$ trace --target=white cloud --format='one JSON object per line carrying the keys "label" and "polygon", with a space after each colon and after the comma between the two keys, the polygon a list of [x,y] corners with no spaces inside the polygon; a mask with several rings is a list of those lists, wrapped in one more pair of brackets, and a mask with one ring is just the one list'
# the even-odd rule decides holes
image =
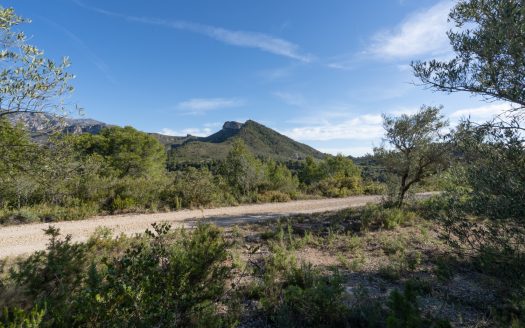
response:
{"label": "white cloud", "polygon": [[298,45],[291,42],[277,37],[262,33],[249,31],[233,30],[208,25],[200,24],[178,20],[167,20],[155,18],[134,16],[117,13],[89,6],[78,0],[74,0],[76,4],[104,15],[122,18],[129,21],[153,25],[162,26],[179,30],[183,30],[201,34],[216,40],[227,44],[241,47],[254,48],[270,53],[294,59],[303,62],[310,62],[314,59],[313,55],[301,52]]}
{"label": "white cloud", "polygon": [[391,114],[396,116],[407,115],[413,115],[417,113],[420,109],[421,108],[411,107],[398,107],[388,112],[388,114]]}
{"label": "white cloud", "polygon": [[463,109],[458,110],[453,112],[450,116],[453,119],[457,119],[470,117],[471,120],[476,121],[482,121],[489,120],[493,118],[497,115],[502,114],[512,108],[510,104],[506,103],[491,103],[483,106]]}
{"label": "white cloud", "polygon": [[326,66],[329,68],[340,70],[351,70],[355,68],[355,60],[344,60],[342,61],[334,61],[327,64]]}
{"label": "white cloud", "polygon": [[318,148],[318,150],[324,153],[326,153],[334,155],[342,154],[346,156],[350,155],[355,157],[362,156],[373,153],[373,148],[372,146],[368,147],[364,146],[356,146],[354,147],[330,148]]}
{"label": "white cloud", "polygon": [[313,59],[313,55],[300,53],[299,46],[286,40],[265,34],[256,32],[234,30],[230,30],[218,27],[191,23],[175,22],[170,24],[172,27],[189,30],[198,33],[203,34],[222,42],[232,45],[251,48],[256,48],[271,53],[298,60],[304,62],[311,62]]}
{"label": "white cloud", "polygon": [[241,99],[235,98],[193,98],[180,102],[177,106],[178,108],[184,111],[185,114],[199,115],[212,110],[228,108],[233,108],[242,106],[244,103]]}
{"label": "white cloud", "polygon": [[195,136],[205,137],[210,135],[214,132],[209,128],[190,128],[179,130],[175,130],[168,128],[164,128],[157,132],[164,135],[173,136],[185,136],[189,134]]}
{"label": "white cloud", "polygon": [[335,123],[331,122],[324,122],[314,125],[293,128],[288,130],[282,131],[282,133],[295,140],[308,141],[346,140],[368,140],[372,141],[380,139],[384,132],[382,126],[382,117],[379,115],[363,115],[350,119],[339,120]]}
{"label": "white cloud", "polygon": [[410,15],[398,26],[391,30],[383,31],[375,35],[372,45],[367,52],[382,58],[414,58],[414,57],[428,54],[437,55],[442,55],[451,51],[446,33],[451,27],[447,21],[449,13],[454,3],[446,0],[441,2],[426,10],[417,12]]}

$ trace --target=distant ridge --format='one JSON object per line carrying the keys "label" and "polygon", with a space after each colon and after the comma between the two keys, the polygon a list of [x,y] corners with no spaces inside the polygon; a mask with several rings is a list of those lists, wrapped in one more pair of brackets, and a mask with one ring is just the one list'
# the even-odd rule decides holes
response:
{"label": "distant ridge", "polygon": [[61,117],[45,113],[16,113],[7,117],[12,124],[20,124],[28,130],[28,131],[35,139],[40,140],[44,138],[51,133],[57,132],[73,134],[89,133],[94,134],[99,133],[102,129],[111,125],[92,119],[74,119]]}
{"label": "distant ridge", "polygon": [[309,156],[316,158],[324,158],[324,154],[309,146],[298,142],[279,133],[278,132],[252,120],[249,120],[243,123],[229,121],[224,123],[223,128],[219,131],[207,137],[193,137],[181,142],[171,144],[172,154],[175,162],[195,161],[218,160],[225,158],[235,137],[241,139],[255,155],[264,158],[269,158],[280,161],[299,160],[303,159]]}
{"label": "distant ridge", "polygon": [[[298,142],[281,134],[274,130],[252,120],[248,120],[244,123],[229,121],[225,122],[221,130],[206,137],[199,137],[190,135],[184,136],[172,136],[155,133],[148,133],[160,141],[170,153],[173,162],[193,162],[210,161],[224,159],[227,155],[235,138],[243,140],[247,147],[258,157],[269,158],[279,161],[301,160],[309,156],[320,159],[326,155],[313,148]],[[20,113],[10,117],[11,123],[21,124],[31,133],[36,140],[41,140],[48,134],[54,132],[77,134],[85,133],[98,134],[102,129],[111,125],[93,119],[81,119],[61,118],[49,114],[39,113]]]}

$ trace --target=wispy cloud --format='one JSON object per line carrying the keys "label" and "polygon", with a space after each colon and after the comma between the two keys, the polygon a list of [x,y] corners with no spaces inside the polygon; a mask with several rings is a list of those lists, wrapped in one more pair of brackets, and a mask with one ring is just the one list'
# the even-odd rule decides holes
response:
{"label": "wispy cloud", "polygon": [[356,146],[352,147],[346,147],[324,148],[325,147],[316,148],[321,152],[330,154],[335,155],[340,154],[344,155],[359,156],[364,156],[364,155],[373,153],[373,148],[372,146],[366,147],[368,146]]}
{"label": "wispy cloud", "polygon": [[492,103],[481,106],[470,108],[461,109],[453,112],[450,116],[453,119],[457,119],[466,118],[470,117],[471,120],[478,122],[489,120],[510,110],[513,107],[508,103]]}
{"label": "wispy cloud", "polygon": [[59,30],[63,33],[73,42],[74,46],[80,50],[99,71],[103,73],[104,77],[113,84],[117,84],[116,80],[112,74],[108,65],[98,55],[94,53],[88,45],[80,38],[75,34],[68,29],[63,26],[56,23],[44,17],[40,16],[38,18],[43,21]]}
{"label": "wispy cloud", "polygon": [[428,54],[435,55],[442,55],[451,51],[446,33],[450,26],[447,21],[449,13],[454,3],[448,0],[444,0],[426,10],[414,13],[408,16],[400,25],[393,29],[380,32],[375,35],[371,46],[366,52],[375,56],[390,59],[399,59],[412,58]]}
{"label": "wispy cloud", "polygon": [[387,113],[395,116],[408,115],[412,115],[416,114],[419,110],[421,108],[417,107],[408,107],[400,106],[390,111]]}
{"label": "wispy cloud", "polygon": [[175,130],[168,128],[164,128],[157,132],[164,135],[173,136],[182,136],[191,135],[195,136],[204,137],[211,135],[213,133],[212,129],[208,128],[188,128],[180,130]]}
{"label": "wispy cloud", "polygon": [[266,34],[257,32],[238,30],[232,30],[224,28],[179,20],[168,20],[156,18],[127,15],[89,6],[78,0],[73,0],[76,4],[85,8],[107,16],[119,17],[128,21],[152,25],[156,25],[174,29],[188,31],[206,36],[229,45],[258,49],[270,53],[294,59],[303,62],[310,62],[314,59],[313,55],[301,51],[298,45],[286,40]]}
{"label": "wispy cloud", "polygon": [[354,69],[358,66],[358,62],[362,60],[362,54],[345,54],[341,55],[330,57],[332,58],[327,59],[325,66],[332,69],[349,71]]}
{"label": "wispy cloud", "polygon": [[192,98],[178,103],[177,108],[181,110],[186,114],[197,115],[203,114],[209,111],[220,109],[233,108],[240,107],[244,105],[244,101],[240,99],[236,98]]}
{"label": "wispy cloud", "polygon": [[323,122],[313,125],[298,127],[282,131],[282,133],[293,139],[304,141],[317,141],[340,140],[370,140],[379,139],[383,135],[382,118],[380,115],[361,115],[353,118],[338,120],[335,122]]}

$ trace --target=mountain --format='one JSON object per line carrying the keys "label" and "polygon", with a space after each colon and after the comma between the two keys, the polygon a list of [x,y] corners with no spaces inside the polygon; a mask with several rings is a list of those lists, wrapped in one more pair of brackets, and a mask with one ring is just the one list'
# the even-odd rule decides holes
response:
{"label": "mountain", "polygon": [[271,158],[279,161],[298,160],[311,156],[315,158],[323,158],[325,155],[313,148],[289,138],[261,124],[251,120],[249,120],[244,123],[234,122],[225,122],[221,130],[207,137],[195,137],[187,136],[188,139],[181,142],[176,142],[170,145],[173,159],[177,162],[189,162],[211,160],[219,160],[225,158],[232,145],[234,138],[240,138],[253,153],[257,156],[265,158]]}
{"label": "mountain", "polygon": [[[255,121],[249,120],[244,123],[230,121],[225,122],[221,130],[207,137],[199,137],[190,135],[184,136],[170,136],[157,133],[148,133],[160,141],[170,153],[173,162],[197,162],[222,159],[226,157],[235,138],[240,138],[255,155],[264,158],[271,158],[278,161],[299,160],[311,156],[315,158],[324,158],[324,154],[311,147],[293,140]],[[59,132],[73,134],[87,133],[98,134],[103,128],[113,126],[102,122],[90,119],[79,119],[63,118],[43,113],[18,113],[9,117],[10,121],[15,124],[22,124],[31,134],[36,141],[45,140],[46,136],[53,132]]]}
{"label": "mountain", "polygon": [[111,126],[105,123],[91,119],[77,119],[65,118],[45,113],[17,113],[9,116],[10,122],[14,124],[20,124],[26,128],[30,133],[34,137],[38,139],[53,132],[59,132],[73,134],[87,133],[96,134],[100,132],[104,127]]}

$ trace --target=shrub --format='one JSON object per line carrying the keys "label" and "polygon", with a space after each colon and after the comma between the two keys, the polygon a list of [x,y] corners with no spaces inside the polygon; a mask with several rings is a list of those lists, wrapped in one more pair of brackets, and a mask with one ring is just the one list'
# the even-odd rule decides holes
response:
{"label": "shrub", "polygon": [[392,229],[400,225],[408,224],[416,219],[416,215],[414,212],[398,208],[386,208],[379,205],[367,205],[364,209],[361,215],[361,224],[363,229],[378,228]]}
{"label": "shrub", "polygon": [[45,312],[45,310],[40,310],[37,306],[30,311],[24,311],[23,309],[17,308],[10,309],[5,307],[0,314],[0,328],[37,328],[41,327],[41,326]]}
{"label": "shrub", "polygon": [[79,291],[82,285],[86,259],[85,245],[71,243],[71,236],[67,236],[63,239],[59,238],[59,230],[51,226],[45,232],[50,238],[47,251],[39,251],[25,259],[18,261],[10,271],[10,277],[13,281],[33,303],[41,308],[46,308],[45,321],[51,326],[64,327],[70,325],[74,310],[74,303],[71,298]]}
{"label": "shrub", "polygon": [[[84,244],[72,243],[70,235],[60,239],[58,229],[50,228],[46,233],[51,237],[46,251],[37,252],[26,259],[19,259],[10,271],[9,288],[14,288],[26,296],[26,302],[37,310],[46,308],[45,314],[35,313],[43,317],[43,326],[63,327],[78,326],[119,326],[124,322],[133,322],[133,326],[180,326],[215,327],[230,325],[236,317],[235,311],[226,314],[219,312],[219,306],[227,307],[229,303],[223,299],[226,283],[232,268],[226,265],[228,257],[227,245],[219,229],[210,225],[200,225],[191,233],[184,230],[171,233],[168,225],[153,225],[154,229],[132,242],[121,238],[113,241],[109,231],[100,231]],[[11,310],[8,317],[31,318],[32,312],[25,317],[17,310]],[[9,309],[15,309],[21,300],[10,299]]]}
{"label": "shrub", "polygon": [[270,160],[264,164],[264,181],[260,184],[259,189],[261,191],[271,191],[280,192],[284,194],[291,196],[296,194],[299,186],[299,182],[296,176],[292,175],[292,172],[285,166],[287,165],[277,163],[272,160]]}
{"label": "shrub", "polygon": [[231,149],[226,158],[222,163],[219,171],[227,183],[233,195],[240,201],[253,198],[251,196],[257,193],[259,185],[263,182],[264,176],[264,172],[262,164],[247,148],[243,141],[240,139],[235,139]]}
{"label": "shrub", "polygon": [[286,202],[291,200],[291,198],[289,194],[278,191],[266,191],[268,192],[259,193],[257,196],[257,201],[260,202],[264,203],[273,202]]}
{"label": "shrub", "polygon": [[423,318],[418,307],[417,300],[417,295],[418,291],[415,284],[411,281],[408,281],[405,285],[403,293],[402,293],[397,290],[392,291],[389,297],[388,303],[389,313],[387,319],[387,328],[424,328],[429,327],[444,328],[451,327],[449,322],[442,320],[436,320]]}
{"label": "shrub", "polygon": [[218,182],[207,168],[199,169],[189,167],[183,171],[175,172],[172,177],[172,181],[162,192],[160,197],[166,204],[172,208],[178,209],[181,207],[205,207],[229,202],[227,188],[221,189]]}
{"label": "shrub", "polygon": [[354,164],[352,160],[341,155],[330,156],[321,161],[316,162],[313,158],[308,157],[303,164],[298,173],[299,179],[309,193],[318,194],[328,197],[343,197],[363,192],[361,173],[360,169]]}
{"label": "shrub", "polygon": [[99,208],[96,204],[90,203],[82,203],[78,205],[66,206],[43,204],[39,204],[30,206],[26,206],[19,209],[10,209],[0,210],[0,224],[18,224],[40,222],[51,222],[67,220],[75,220],[87,218],[95,215],[99,213]]}
{"label": "shrub", "polygon": [[337,274],[332,276],[323,276],[310,265],[303,264],[298,268],[293,268],[284,283],[284,289],[282,295],[282,302],[277,311],[275,318],[276,325],[279,327],[349,327],[349,309],[345,302],[345,293],[341,279]]}
{"label": "shrub", "polygon": [[113,213],[118,212],[136,211],[148,209],[156,209],[159,202],[161,192],[166,182],[161,176],[156,178],[152,177],[148,178],[142,177],[138,178],[126,177],[125,178],[117,179],[107,188],[107,197],[104,201],[103,208]]}
{"label": "shrub", "polygon": [[122,256],[106,262],[106,269],[93,271],[91,280],[97,283],[88,286],[87,290],[95,290],[97,296],[91,300],[93,309],[83,314],[83,320],[91,320],[111,326],[124,322],[133,322],[138,326],[219,326],[224,322],[217,312],[217,302],[221,299],[230,270],[224,263],[228,256],[226,242],[222,239],[219,229],[209,225],[199,225],[193,233],[189,234],[183,230],[177,232],[170,242],[168,225],[154,225],[154,231],[147,231],[147,240],[135,244],[128,248]]}

